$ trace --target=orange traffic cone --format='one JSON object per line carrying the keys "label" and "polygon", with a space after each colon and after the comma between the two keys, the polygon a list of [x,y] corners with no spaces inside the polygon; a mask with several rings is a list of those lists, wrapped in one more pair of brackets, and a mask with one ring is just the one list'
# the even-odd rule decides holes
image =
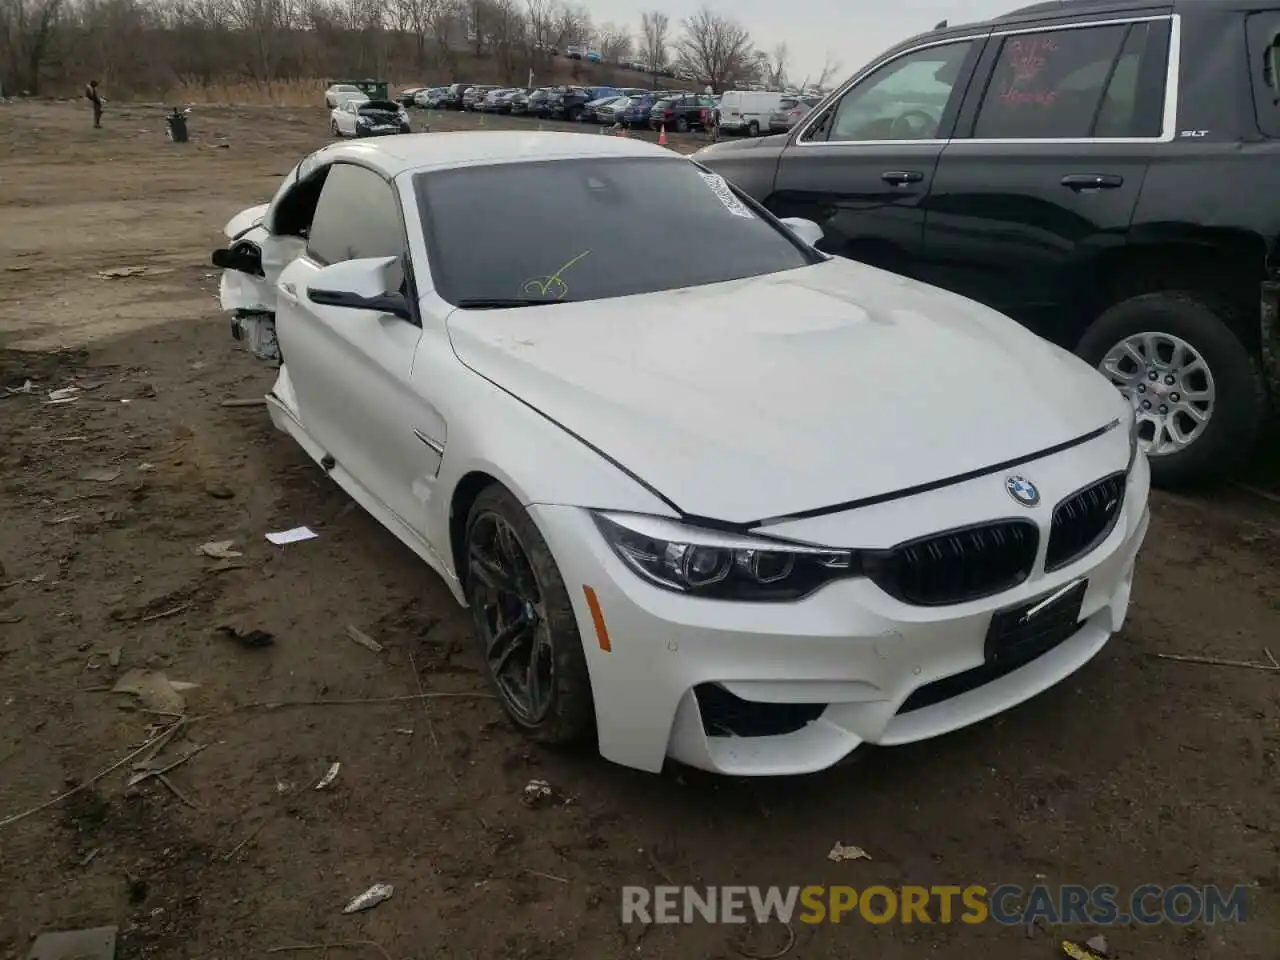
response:
{"label": "orange traffic cone", "polygon": [[665,146],[667,145],[667,142],[665,130],[665,124],[661,124],[660,127],[660,137],[659,135],[658,145]]}

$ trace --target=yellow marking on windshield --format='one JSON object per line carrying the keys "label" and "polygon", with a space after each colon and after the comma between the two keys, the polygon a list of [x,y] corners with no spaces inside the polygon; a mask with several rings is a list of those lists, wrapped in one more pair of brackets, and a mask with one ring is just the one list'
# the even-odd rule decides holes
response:
{"label": "yellow marking on windshield", "polygon": [[561,300],[568,294],[568,287],[561,275],[578,262],[593,252],[589,249],[583,251],[568,261],[549,276],[529,279],[523,284],[522,293],[529,294],[536,292],[543,297],[551,296],[551,291],[556,289],[555,300]]}

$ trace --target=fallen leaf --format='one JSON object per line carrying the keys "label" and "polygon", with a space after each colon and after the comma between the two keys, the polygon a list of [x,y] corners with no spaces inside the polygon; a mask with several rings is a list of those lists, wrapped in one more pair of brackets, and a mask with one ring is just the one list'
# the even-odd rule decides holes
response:
{"label": "fallen leaf", "polygon": [[234,549],[234,541],[219,541],[205,543],[199,547],[199,552],[209,557],[220,560],[228,560],[244,556],[241,552]]}
{"label": "fallen leaf", "polygon": [[870,860],[873,858],[862,848],[857,846],[846,846],[837,841],[827,856],[830,861],[837,861],[865,859]]}
{"label": "fallen leaf", "polygon": [[182,714],[185,710],[185,700],[177,688],[164,674],[141,669],[133,669],[124,674],[116,683],[111,692],[131,695],[137,698],[143,707],[163,713]]}
{"label": "fallen leaf", "polygon": [[121,475],[121,471],[117,469],[95,469],[87,471],[81,475],[81,479],[86,481],[106,483],[114,481]]}

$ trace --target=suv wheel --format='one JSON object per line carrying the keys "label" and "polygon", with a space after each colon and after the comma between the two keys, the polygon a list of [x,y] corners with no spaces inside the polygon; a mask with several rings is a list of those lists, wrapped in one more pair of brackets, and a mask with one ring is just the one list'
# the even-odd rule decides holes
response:
{"label": "suv wheel", "polygon": [[1220,478],[1254,445],[1266,412],[1265,386],[1255,360],[1224,319],[1230,312],[1193,293],[1166,291],[1135,296],[1111,307],[1095,320],[1078,345],[1077,354],[1100,370],[1133,403],[1138,416],[1140,441],[1150,460],[1154,484],[1166,487],[1188,486]]}
{"label": "suv wheel", "polygon": [[680,133],[686,133],[689,129],[689,122],[683,115],[676,118],[675,126],[675,130]]}
{"label": "suv wheel", "polygon": [[760,133],[760,128],[758,123],[754,121],[749,123],[747,130],[748,137],[757,137]]}

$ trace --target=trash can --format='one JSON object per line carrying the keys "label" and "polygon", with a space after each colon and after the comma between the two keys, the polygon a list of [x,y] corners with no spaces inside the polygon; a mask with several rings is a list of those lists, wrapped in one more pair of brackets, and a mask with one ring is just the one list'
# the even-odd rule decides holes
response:
{"label": "trash can", "polygon": [[179,143],[188,143],[187,114],[175,108],[166,116],[169,137],[172,142]]}

